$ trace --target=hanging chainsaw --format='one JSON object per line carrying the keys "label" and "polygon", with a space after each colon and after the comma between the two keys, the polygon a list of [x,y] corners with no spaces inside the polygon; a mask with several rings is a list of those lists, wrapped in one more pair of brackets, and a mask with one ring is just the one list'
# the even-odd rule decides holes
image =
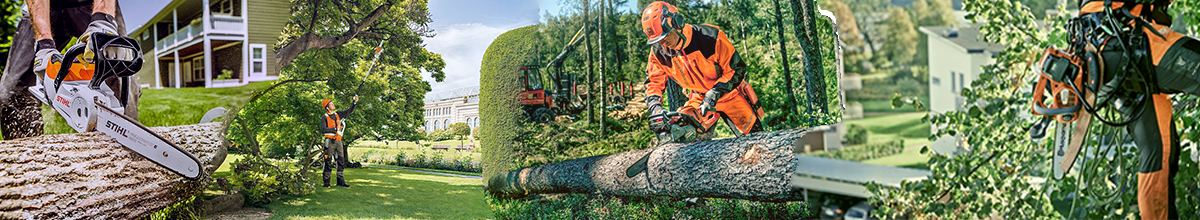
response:
{"label": "hanging chainsaw", "polygon": [[[125,102],[131,94],[129,89],[122,89],[122,94],[118,97],[105,81],[114,77],[120,77],[122,85],[129,85],[131,76],[141,69],[143,60],[141,56],[142,52],[135,39],[116,35],[96,32],[90,35],[90,41],[73,45],[64,53],[63,60],[51,62],[48,66],[45,76],[39,79],[39,84],[27,89],[43,103],[49,105],[65,119],[68,125],[77,132],[99,131],[115,139],[119,143],[159,165],[175,173],[192,180],[199,178],[202,171],[200,161],[193,155],[183,150],[168,140],[156,134],[140,123],[124,115]],[[94,57],[90,59],[81,56],[87,52],[94,52]]]}
{"label": "hanging chainsaw", "polygon": [[1054,160],[1053,165],[1053,177],[1060,180],[1075,164],[1083,144],[1088,140],[1087,134],[1094,118],[1107,126],[1125,126],[1140,117],[1151,95],[1157,92],[1152,66],[1149,57],[1147,37],[1161,36],[1153,28],[1143,29],[1148,26],[1147,20],[1130,13],[1129,9],[1107,5],[1103,12],[1086,14],[1070,20],[1067,26],[1068,47],[1064,49],[1053,47],[1045,49],[1035,71],[1039,73],[1038,81],[1033,88],[1032,114],[1041,117],[1031,128],[1030,138],[1040,139],[1046,136],[1046,130],[1051,126],[1055,126],[1052,152]]}

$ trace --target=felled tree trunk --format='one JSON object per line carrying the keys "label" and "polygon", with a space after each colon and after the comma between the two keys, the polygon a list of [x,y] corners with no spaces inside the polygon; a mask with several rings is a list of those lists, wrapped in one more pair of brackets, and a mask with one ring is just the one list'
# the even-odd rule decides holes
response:
{"label": "felled tree trunk", "polygon": [[155,132],[193,154],[204,164],[205,172],[199,180],[191,181],[164,168],[119,144],[112,138],[100,132],[40,136],[13,140],[0,141],[0,219],[131,219],[142,218],[156,211],[201,192],[210,175],[225,159],[226,151],[222,144],[221,123],[208,123],[206,124],[151,128]]}
{"label": "felled tree trunk", "polygon": [[[490,177],[484,186],[492,193],[516,197],[534,194],[561,193],[598,193],[621,196],[640,197],[652,196],[730,198],[764,201],[786,201],[799,199],[789,184],[794,168],[794,143],[806,133],[807,129],[793,129],[781,131],[762,132],[741,137],[686,144],[668,144],[650,149],[636,150],[613,154],[576,159],[533,167],[529,167]],[[626,173],[626,169],[647,154],[651,154],[644,171],[629,178]]]}

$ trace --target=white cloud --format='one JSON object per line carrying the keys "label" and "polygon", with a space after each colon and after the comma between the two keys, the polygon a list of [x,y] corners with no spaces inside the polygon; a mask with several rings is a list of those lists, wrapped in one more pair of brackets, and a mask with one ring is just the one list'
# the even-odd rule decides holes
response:
{"label": "white cloud", "polygon": [[432,84],[432,93],[470,86],[475,86],[479,84],[479,72],[483,54],[494,39],[511,28],[489,26],[478,23],[469,23],[467,24],[456,24],[436,29],[437,36],[430,38],[426,38],[427,49],[442,56],[446,63],[444,70],[446,74],[445,82],[437,83],[427,75],[423,78]]}

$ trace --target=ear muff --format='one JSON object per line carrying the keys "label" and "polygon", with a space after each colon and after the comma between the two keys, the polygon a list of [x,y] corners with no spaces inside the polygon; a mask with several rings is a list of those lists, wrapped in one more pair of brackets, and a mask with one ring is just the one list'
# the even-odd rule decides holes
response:
{"label": "ear muff", "polygon": [[677,29],[681,28],[678,21],[679,17],[678,13],[671,12],[665,4],[663,10],[663,29],[665,33],[669,30]]}

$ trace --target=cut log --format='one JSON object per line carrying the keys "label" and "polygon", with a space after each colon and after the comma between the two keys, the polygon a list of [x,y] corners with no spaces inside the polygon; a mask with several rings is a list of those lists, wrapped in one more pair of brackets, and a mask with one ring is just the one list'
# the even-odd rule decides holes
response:
{"label": "cut log", "polygon": [[[808,129],[792,129],[783,131],[763,132],[740,137],[685,144],[667,144],[650,149],[634,150],[620,153],[576,159],[533,167],[528,167],[490,177],[486,183],[486,189],[496,195],[515,197],[521,197],[533,194],[560,193],[598,193],[612,195],[634,197],[658,196],[684,198],[689,197],[728,198],[762,201],[788,201],[801,199],[789,184],[794,168],[794,147]],[[649,153],[645,170],[631,177],[627,176],[626,169]]]}
{"label": "cut log", "polygon": [[99,132],[39,136],[13,140],[0,141],[0,219],[135,219],[147,216],[158,210],[200,193],[210,179],[210,175],[225,159],[226,151],[222,144],[221,123],[208,123],[206,124],[151,128],[155,132],[193,154],[204,164],[205,171],[198,180],[190,181],[160,166],[116,142],[113,138]]}

